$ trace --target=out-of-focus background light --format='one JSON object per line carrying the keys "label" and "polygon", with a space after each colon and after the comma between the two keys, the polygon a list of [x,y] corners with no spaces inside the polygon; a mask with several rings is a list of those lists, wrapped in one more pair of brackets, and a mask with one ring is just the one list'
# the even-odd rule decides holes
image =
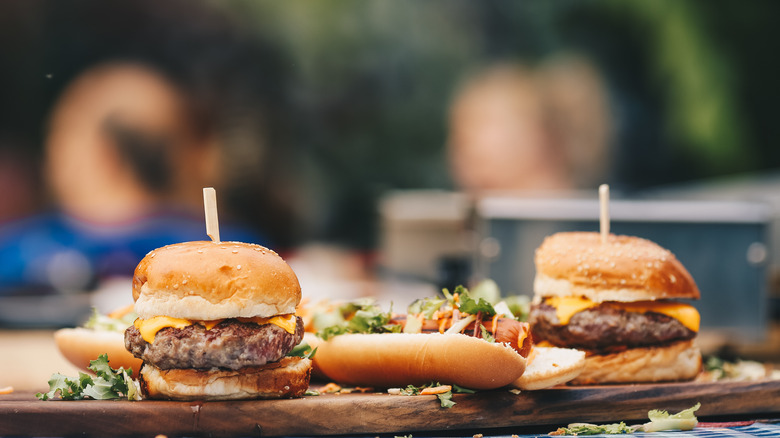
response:
{"label": "out-of-focus background light", "polygon": [[[537,197],[594,197],[597,184],[609,183],[616,198],[669,198],[761,201],[773,205],[778,179],[780,125],[775,120],[780,64],[773,47],[780,31],[773,21],[780,9],[776,2],[691,1],[380,1],[185,1],[13,0],[0,3],[0,257],[0,293],[7,296],[75,296],[130,274],[138,258],[154,247],[183,240],[204,239],[200,187],[217,187],[224,239],[260,241],[290,257],[305,285],[324,294],[363,295],[376,291],[377,267],[390,276],[440,285],[471,278],[479,248],[493,248],[488,259],[499,257],[501,248],[487,240],[475,243],[471,217],[475,199],[500,191]],[[760,265],[765,265],[769,293],[773,293],[773,243],[767,237]],[[416,241],[420,249],[400,245]]]}

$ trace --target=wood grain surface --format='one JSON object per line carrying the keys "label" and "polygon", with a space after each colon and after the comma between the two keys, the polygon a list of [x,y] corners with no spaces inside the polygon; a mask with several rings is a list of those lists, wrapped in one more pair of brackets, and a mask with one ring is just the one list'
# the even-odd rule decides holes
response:
{"label": "wood grain surface", "polygon": [[31,392],[19,392],[0,396],[0,436],[54,436],[77,435],[87,436],[168,435],[249,436],[375,434],[403,434],[411,432],[477,430],[487,434],[494,428],[518,428],[550,425],[551,429],[572,422],[605,422],[624,421],[636,423],[647,421],[647,410],[662,409],[674,412],[702,403],[697,415],[701,418],[751,415],[764,418],[780,416],[780,381],[753,382],[682,383],[580,387],[567,387],[514,394],[506,390],[485,391],[474,394],[455,394],[453,399],[457,404],[450,409],[441,408],[435,396],[395,396],[382,393],[326,394],[299,399],[220,402],[126,401],[38,401]]}

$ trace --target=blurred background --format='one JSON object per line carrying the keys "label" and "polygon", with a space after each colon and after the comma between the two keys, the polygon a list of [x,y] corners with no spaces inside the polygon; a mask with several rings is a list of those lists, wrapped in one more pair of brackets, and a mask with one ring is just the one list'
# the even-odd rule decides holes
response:
{"label": "blurred background", "polygon": [[[412,0],[253,1],[192,1],[6,0],[0,4],[0,265],[0,323],[12,327],[76,324],[96,304],[103,312],[131,299],[126,279],[145,252],[168,243],[205,238],[201,187],[217,188],[223,239],[255,241],[276,249],[290,260],[310,298],[380,295],[404,306],[408,297],[492,277],[505,293],[531,294],[532,252],[546,234],[564,229],[597,229],[596,187],[609,182],[616,203],[615,229],[641,234],[674,250],[702,285],[704,326],[721,326],[766,344],[777,316],[774,253],[776,194],[780,192],[780,124],[776,123],[780,65],[775,53],[780,30],[774,23],[780,4],[772,1],[506,1]],[[744,304],[743,316],[732,324],[721,319],[725,296]]]}

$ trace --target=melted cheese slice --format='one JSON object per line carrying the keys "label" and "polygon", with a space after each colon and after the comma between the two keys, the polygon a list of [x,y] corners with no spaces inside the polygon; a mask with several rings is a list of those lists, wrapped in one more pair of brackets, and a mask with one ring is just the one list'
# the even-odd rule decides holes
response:
{"label": "melted cheese slice", "polygon": [[[134,325],[139,331],[143,339],[149,343],[153,343],[156,333],[167,327],[171,327],[181,329],[193,324],[202,324],[208,331],[222,321],[221,319],[216,320],[200,321],[164,316],[157,316],[149,319],[143,319],[139,318],[135,320]],[[295,333],[297,323],[295,314],[289,314],[285,315],[279,315],[267,318],[262,317],[246,318],[236,318],[243,323],[252,322],[260,325],[265,324],[273,324],[278,326],[291,334]]]}
{"label": "melted cheese slice", "polygon": [[[690,305],[682,303],[667,301],[641,301],[628,303],[616,302],[610,302],[610,305],[614,306],[626,311],[639,313],[652,312],[660,313],[676,319],[687,328],[694,332],[698,332],[700,325],[700,315],[696,309]],[[556,314],[561,325],[567,324],[572,316],[581,311],[599,304],[582,297],[557,297],[552,297],[546,298],[545,302],[550,305],[556,308]]]}

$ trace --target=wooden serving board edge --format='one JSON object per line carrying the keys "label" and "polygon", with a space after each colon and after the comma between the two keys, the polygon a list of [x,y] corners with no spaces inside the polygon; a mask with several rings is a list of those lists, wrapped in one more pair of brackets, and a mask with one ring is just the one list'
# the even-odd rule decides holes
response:
{"label": "wooden serving board edge", "polygon": [[780,414],[780,381],[754,382],[676,383],[669,384],[568,387],[514,394],[505,389],[468,394],[455,394],[453,399],[457,404],[449,409],[441,408],[435,396],[406,397],[383,394],[327,394],[299,399],[226,402],[118,401],[39,401],[30,394],[18,394],[10,399],[0,397],[0,435],[41,436],[81,435],[86,436],[169,435],[251,436],[380,434],[434,431],[483,430],[506,428],[550,425],[552,429],[573,422],[607,422],[624,421],[637,423],[647,421],[647,412],[652,409],[679,411],[701,401],[703,407],[696,413],[701,418],[756,414]]}

